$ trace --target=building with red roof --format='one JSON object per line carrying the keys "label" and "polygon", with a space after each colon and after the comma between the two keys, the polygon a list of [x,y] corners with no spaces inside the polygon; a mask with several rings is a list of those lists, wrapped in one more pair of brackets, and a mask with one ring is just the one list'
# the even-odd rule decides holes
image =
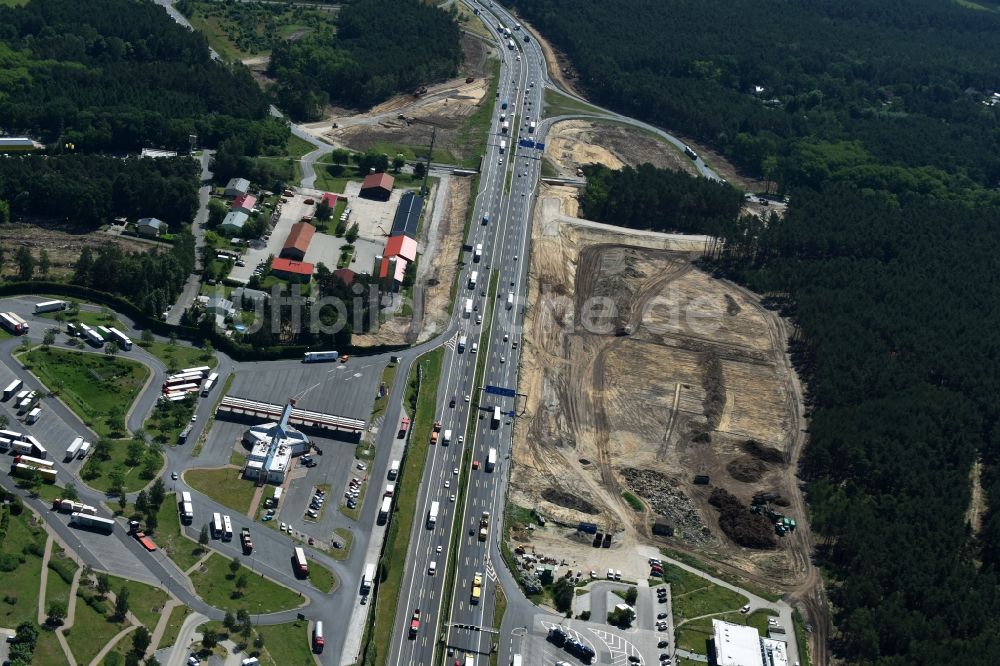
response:
{"label": "building with red roof", "polygon": [[309,223],[301,221],[292,225],[290,232],[279,255],[282,258],[290,259],[301,262],[304,258],[315,232],[315,227]]}
{"label": "building with red roof", "polygon": [[346,200],[346,197],[333,193],[323,193],[320,199],[321,202],[326,203],[329,208],[333,209],[336,205],[340,199]]}
{"label": "building with red roof", "polygon": [[313,264],[282,258],[275,258],[272,262],[271,267],[271,271],[277,278],[295,282],[309,282],[314,271]]}
{"label": "building with red roof", "polygon": [[333,271],[334,276],[342,281],[345,285],[349,286],[353,284],[355,277],[355,273],[352,269],[342,268]]}
{"label": "building with red roof", "polygon": [[399,256],[410,262],[416,260],[417,250],[417,242],[412,237],[402,235],[392,236],[387,240],[384,251],[384,256]]}
{"label": "building with red roof", "polygon": [[402,283],[405,276],[406,267],[408,262],[403,258],[396,256],[391,257],[385,256],[378,256],[375,258],[376,264],[376,273],[383,291],[396,291]]}
{"label": "building with red roof", "polygon": [[252,214],[257,202],[257,198],[255,196],[248,194],[243,194],[235,198],[232,203],[231,208],[232,211],[237,211],[246,213],[248,215]]}
{"label": "building with red roof", "polygon": [[383,172],[380,173],[370,173],[364,180],[360,192],[360,196],[364,198],[382,201],[389,201],[394,184],[393,177]]}

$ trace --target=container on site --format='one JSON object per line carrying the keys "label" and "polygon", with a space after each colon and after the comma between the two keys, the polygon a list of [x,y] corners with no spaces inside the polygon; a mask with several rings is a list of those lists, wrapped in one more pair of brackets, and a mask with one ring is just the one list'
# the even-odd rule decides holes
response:
{"label": "container on site", "polygon": [[113,530],[115,525],[114,521],[110,519],[75,512],[70,515],[70,524],[83,528],[110,534]]}
{"label": "container on site", "polygon": [[15,379],[4,389],[3,394],[3,400],[5,401],[9,399],[22,389],[24,383],[19,379]]}
{"label": "container on site", "polygon": [[78,453],[84,442],[83,437],[76,437],[71,443],[67,449],[65,456],[65,460],[69,461],[75,458]]}
{"label": "container on site", "polygon": [[390,466],[387,476],[388,480],[395,480],[398,476],[400,468],[400,460],[393,460]]}
{"label": "container on site", "polygon": [[78,455],[78,459],[84,459],[90,451],[91,445],[90,441],[84,441],[80,448]]}
{"label": "container on site", "polygon": [[439,501],[433,501],[428,512],[427,521],[427,525],[428,529],[433,529],[436,524],[439,511]]}
{"label": "container on site", "polygon": [[37,303],[34,308],[34,314],[39,314],[47,312],[65,310],[68,305],[66,301],[58,300],[51,300],[53,301],[48,301]]}
{"label": "container on site", "polygon": [[33,424],[37,422],[41,414],[41,409],[36,407],[31,410],[28,414],[26,418],[26,424]]}

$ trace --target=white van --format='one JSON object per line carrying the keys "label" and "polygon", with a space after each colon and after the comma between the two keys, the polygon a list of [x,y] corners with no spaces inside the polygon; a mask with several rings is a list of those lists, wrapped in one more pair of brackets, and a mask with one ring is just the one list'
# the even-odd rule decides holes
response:
{"label": "white van", "polygon": [[471,353],[475,355],[478,351],[478,344],[477,342],[473,342],[471,346]]}
{"label": "white van", "polygon": [[436,561],[431,561],[429,564],[428,571],[428,575],[434,575],[436,572]]}

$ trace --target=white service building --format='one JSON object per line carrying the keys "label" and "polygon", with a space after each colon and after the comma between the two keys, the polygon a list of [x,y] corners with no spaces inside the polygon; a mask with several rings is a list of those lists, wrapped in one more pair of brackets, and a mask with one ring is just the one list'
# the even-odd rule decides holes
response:
{"label": "white service building", "polygon": [[306,435],[288,425],[288,421],[295,401],[291,401],[286,405],[279,422],[271,422],[253,426],[244,432],[243,442],[251,448],[244,471],[244,477],[257,481],[263,474],[265,482],[282,484],[289,468],[292,457],[306,452],[310,447],[310,441]]}
{"label": "white service building", "polygon": [[788,666],[787,647],[784,642],[761,637],[756,628],[713,619],[713,637],[715,658],[714,662],[719,666]]}

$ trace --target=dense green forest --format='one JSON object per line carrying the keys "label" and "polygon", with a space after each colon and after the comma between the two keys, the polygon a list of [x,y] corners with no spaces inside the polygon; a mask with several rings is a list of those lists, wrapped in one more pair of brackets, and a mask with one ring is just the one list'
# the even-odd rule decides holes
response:
{"label": "dense green forest", "polygon": [[695,177],[685,173],[657,168],[649,164],[613,170],[598,164],[583,167],[588,184],[579,198],[583,217],[630,228],[675,232],[701,233],[719,228],[723,221],[734,219],[739,213],[743,195],[731,186],[717,181]]}
{"label": "dense green forest", "polygon": [[70,222],[87,229],[94,229],[116,217],[158,217],[177,230],[181,224],[192,220],[198,207],[197,191],[200,166],[195,160],[184,158],[166,159],[120,158],[98,155],[64,154],[48,156],[23,156],[0,159],[0,201],[9,201],[12,218],[56,219]]}
{"label": "dense green forest", "polygon": [[292,42],[282,40],[273,45],[269,73],[279,80],[276,93],[279,106],[296,119],[316,119],[323,105],[332,102],[354,106],[371,106],[397,93],[412,91],[418,87],[455,75],[462,56],[459,40],[459,29],[451,13],[417,0],[358,0],[344,6],[338,15],[336,35],[322,31]]}
{"label": "dense green forest", "polygon": [[[1000,208],[996,188],[1000,170],[1000,109],[982,102],[1000,83],[1000,7],[995,3],[955,3],[933,0],[787,3],[776,0],[626,0],[616,3],[581,3],[568,0],[512,0],[521,13],[573,58],[584,88],[595,100],[714,145],[747,172],[767,178],[791,196],[786,216],[721,218],[712,266],[756,289],[796,322],[791,350],[808,389],[810,442],[801,465],[820,559],[830,577],[829,593],[838,628],[833,649],[848,662],[881,665],[999,663],[1000,467],[998,327]],[[977,535],[965,520],[971,497],[970,469],[980,459],[988,513]]]}
{"label": "dense green forest", "polygon": [[268,100],[245,68],[210,60],[205,38],[176,24],[159,5],[131,0],[103,0],[89,3],[76,0],[32,0],[21,7],[0,7],[0,128],[9,134],[26,133],[48,144],[73,144],[77,152],[135,152],[148,146],[187,151],[191,134],[197,135],[201,144],[212,148],[231,135],[250,135],[267,139],[266,145],[284,146],[289,132],[278,122],[268,119]]}

